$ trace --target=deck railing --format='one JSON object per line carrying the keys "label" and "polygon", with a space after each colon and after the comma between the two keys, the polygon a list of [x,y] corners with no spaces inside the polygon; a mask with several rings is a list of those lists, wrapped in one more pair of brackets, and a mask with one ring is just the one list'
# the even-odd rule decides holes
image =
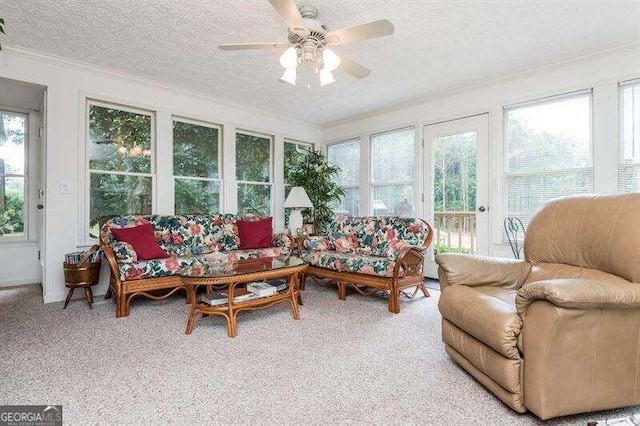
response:
{"label": "deck railing", "polygon": [[475,212],[463,211],[451,211],[447,212],[437,212],[434,214],[435,244],[438,245],[444,245],[453,250],[451,251],[456,251],[461,249],[468,250],[473,253],[476,249],[476,216]]}

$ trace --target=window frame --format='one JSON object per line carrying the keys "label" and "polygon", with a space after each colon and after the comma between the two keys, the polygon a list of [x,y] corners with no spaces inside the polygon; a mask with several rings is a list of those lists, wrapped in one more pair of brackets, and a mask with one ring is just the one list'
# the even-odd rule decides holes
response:
{"label": "window frame", "polygon": [[7,113],[11,115],[23,116],[25,120],[24,131],[24,142],[23,147],[24,169],[23,174],[18,174],[0,173],[0,176],[4,178],[23,178],[23,232],[21,236],[8,234],[0,234],[0,244],[15,243],[21,243],[31,241],[30,234],[30,220],[31,216],[29,211],[30,205],[30,188],[29,184],[30,166],[29,150],[30,134],[30,122],[29,113],[12,109],[13,108],[0,107],[0,114]]}
{"label": "window frame", "polygon": [[[625,188],[625,182],[624,175],[626,170],[631,169],[636,169],[640,174],[640,141],[631,140],[637,143],[638,153],[638,161],[629,163],[625,163],[625,131],[624,126],[625,122],[624,93],[625,89],[631,88],[632,90],[637,87],[640,88],[640,78],[626,80],[618,83],[619,111],[619,145],[618,168],[618,174],[617,191],[620,193],[626,193]],[[632,115],[632,138],[636,125],[640,127],[640,120],[637,124],[634,120]],[[635,150],[635,146],[632,148]]]}
{"label": "window frame", "polygon": [[[171,119],[172,129],[172,141],[171,152],[172,164],[171,173],[173,181],[173,194],[174,214],[175,212],[176,197],[175,190],[175,183],[177,179],[188,180],[194,180],[219,183],[219,198],[218,203],[220,212],[223,211],[224,190],[223,169],[222,160],[223,162],[223,126],[218,124],[195,119],[188,118],[176,115],[172,115]],[[217,148],[218,179],[189,176],[179,176],[175,175],[175,167],[173,166],[174,156],[173,148],[175,143],[174,136],[174,122],[179,122],[204,127],[218,129]]]}
{"label": "window frame", "polygon": [[[241,129],[236,129],[234,133],[234,160],[235,168],[233,172],[236,185],[236,204],[238,211],[240,207],[238,194],[240,185],[258,185],[269,186],[270,188],[269,216],[274,216],[275,204],[274,165],[275,167],[274,160],[275,136],[270,134],[264,133]],[[237,138],[238,134],[241,134],[255,137],[264,138],[269,140],[269,182],[247,181],[238,179],[237,158]]]}
{"label": "window frame", "polygon": [[[509,243],[503,228],[502,224],[508,215],[508,205],[509,201],[508,194],[508,179],[513,177],[542,176],[549,174],[561,174],[569,172],[577,172],[590,171],[590,184],[589,193],[593,193],[594,187],[594,175],[595,167],[594,148],[593,115],[594,111],[593,104],[593,88],[589,88],[581,89],[563,93],[551,95],[502,106],[502,166],[501,170],[502,174],[502,186],[500,196],[502,202],[501,209],[501,220],[499,229],[500,237],[499,242],[504,245],[508,245]],[[534,172],[508,173],[509,156],[508,133],[508,112],[535,106],[539,106],[556,102],[588,96],[589,112],[589,132],[590,166],[584,167],[545,170]]]}
{"label": "window frame", "polygon": [[[157,200],[157,127],[157,115],[156,111],[134,106],[125,105],[115,102],[104,101],[92,98],[86,98],[85,103],[85,127],[84,131],[85,135],[85,159],[84,163],[85,171],[85,212],[83,240],[92,243],[99,241],[99,237],[93,237],[90,235],[91,229],[91,174],[107,174],[125,176],[139,176],[151,178],[151,210],[150,214],[155,214],[157,210],[156,204]],[[150,143],[151,147],[150,164],[150,173],[128,172],[90,169],[91,154],[90,123],[91,106],[104,108],[115,109],[126,112],[142,115],[146,115],[150,117]]]}
{"label": "window frame", "polygon": [[296,149],[299,145],[305,146],[311,150],[315,150],[315,144],[310,142],[306,142],[295,139],[285,137],[283,140],[284,145],[283,146],[283,179],[285,191],[286,193],[289,186],[291,185],[286,182],[286,169],[287,165],[285,161],[284,155],[286,144],[296,145]]}
{"label": "window frame", "polygon": [[345,184],[347,185],[338,184],[339,187],[343,189],[352,189],[354,188],[358,190],[357,192],[359,197],[358,210],[359,211],[358,215],[362,214],[361,184],[362,168],[362,158],[363,145],[361,137],[358,136],[326,144],[325,147],[326,160],[329,161],[329,149],[334,146],[355,142],[359,143],[358,144],[359,150],[359,172],[358,176],[357,183],[353,184]]}
{"label": "window frame", "polygon": [[[369,143],[370,147],[369,151],[369,166],[368,170],[369,174],[368,184],[369,188],[369,215],[373,215],[374,211],[373,205],[374,197],[374,192],[376,187],[381,187],[401,185],[410,186],[412,193],[412,199],[410,201],[413,207],[413,215],[415,216],[417,210],[415,200],[415,196],[416,192],[415,183],[416,168],[415,153],[417,139],[416,136],[416,126],[411,125],[380,132],[372,133],[369,137]],[[412,169],[412,175],[410,180],[402,181],[394,181],[379,183],[374,182],[374,164],[373,160],[374,150],[374,139],[378,136],[394,133],[402,132],[404,131],[411,131],[413,139],[413,147],[412,154],[414,158]],[[384,216],[396,216],[393,214],[388,214]]]}

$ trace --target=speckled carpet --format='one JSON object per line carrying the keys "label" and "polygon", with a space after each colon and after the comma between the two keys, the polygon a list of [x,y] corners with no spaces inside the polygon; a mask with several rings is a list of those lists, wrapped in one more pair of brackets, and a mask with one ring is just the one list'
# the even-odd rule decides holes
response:
{"label": "speckled carpet", "polygon": [[[91,311],[82,299],[73,301],[65,311],[61,303],[42,305],[38,285],[0,291],[0,404],[63,404],[64,424],[216,424],[221,423],[302,424],[371,423],[459,425],[475,424],[516,425],[541,423],[533,414],[515,414],[449,358],[440,340],[440,317],[437,310],[438,292],[433,290],[431,299],[402,300],[400,315],[388,313],[386,298],[349,295],[346,302],[339,302],[335,288],[307,285],[300,321],[293,320],[289,306],[284,304],[263,311],[240,313],[238,325],[239,335],[235,340],[226,336],[226,323],[222,317],[198,318],[192,336],[184,335],[189,308],[180,296],[163,302],[134,301],[129,318],[116,319],[112,301],[98,302]],[[640,406],[552,420],[545,424],[584,424],[588,421],[626,416],[640,411]]]}

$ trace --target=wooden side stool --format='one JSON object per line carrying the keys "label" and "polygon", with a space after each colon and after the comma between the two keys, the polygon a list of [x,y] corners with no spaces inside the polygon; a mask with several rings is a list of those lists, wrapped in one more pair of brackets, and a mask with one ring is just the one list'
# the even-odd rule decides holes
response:
{"label": "wooden side stool", "polygon": [[88,303],[90,309],[92,309],[93,297],[91,286],[96,285],[98,282],[100,273],[101,261],[99,260],[95,262],[79,263],[64,263],[65,286],[69,289],[63,309],[66,309],[76,288],[84,288],[85,293],[85,297]]}

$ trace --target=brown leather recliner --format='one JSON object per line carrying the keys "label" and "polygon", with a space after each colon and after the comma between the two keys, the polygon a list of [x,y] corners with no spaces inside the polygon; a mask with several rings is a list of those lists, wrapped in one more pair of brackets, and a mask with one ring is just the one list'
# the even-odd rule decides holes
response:
{"label": "brown leather recliner", "polygon": [[524,261],[455,254],[437,254],[441,292],[439,307],[442,317],[442,336],[446,350],[454,360],[516,412],[529,410],[542,419],[565,415],[640,404],[640,194],[621,194],[606,196],[576,196],[551,201],[538,211],[530,222],[524,241]]}

